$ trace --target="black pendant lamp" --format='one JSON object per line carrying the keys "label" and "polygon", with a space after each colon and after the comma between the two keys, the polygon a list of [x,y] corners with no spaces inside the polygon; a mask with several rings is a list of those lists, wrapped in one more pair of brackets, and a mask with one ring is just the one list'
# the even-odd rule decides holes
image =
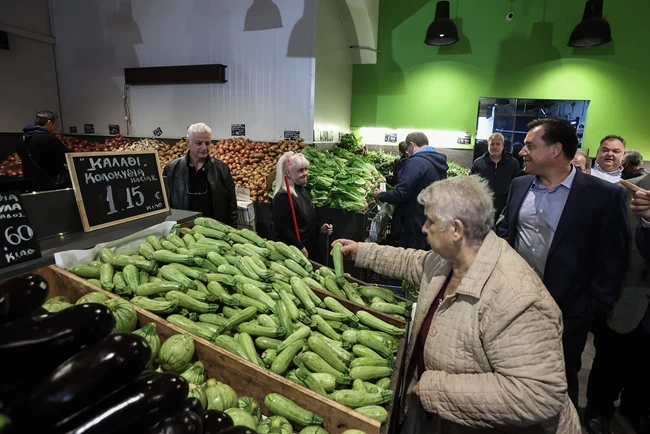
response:
{"label": "black pendant lamp", "polygon": [[612,41],[611,28],[608,22],[603,17],[603,0],[588,0],[586,4],[582,21],[574,29],[568,42],[568,46],[573,47],[592,47],[606,44]]}
{"label": "black pendant lamp", "polygon": [[442,0],[437,3],[435,17],[434,21],[432,22],[427,31],[425,39],[425,44],[433,46],[443,46],[455,44],[459,41],[458,30],[455,24],[450,18],[450,3],[446,0]]}

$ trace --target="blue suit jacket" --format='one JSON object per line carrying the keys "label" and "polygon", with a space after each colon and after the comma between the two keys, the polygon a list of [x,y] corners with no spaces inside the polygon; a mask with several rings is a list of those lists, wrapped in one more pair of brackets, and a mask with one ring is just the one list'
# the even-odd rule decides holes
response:
{"label": "blue suit jacket", "polygon": [[[545,285],[563,312],[565,331],[577,330],[588,325],[596,314],[603,315],[610,311],[619,296],[625,272],[628,245],[627,212],[623,188],[578,171],[576,175],[548,254],[543,280]],[[517,224],[521,206],[534,179],[532,174],[513,179],[504,213],[505,218],[497,233],[514,247],[517,234]]]}

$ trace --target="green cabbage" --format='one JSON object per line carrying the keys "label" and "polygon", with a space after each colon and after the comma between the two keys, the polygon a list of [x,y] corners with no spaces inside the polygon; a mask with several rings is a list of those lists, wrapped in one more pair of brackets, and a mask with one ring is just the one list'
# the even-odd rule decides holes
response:
{"label": "green cabbage", "polygon": [[288,420],[283,417],[275,415],[268,418],[263,421],[258,425],[257,430],[258,434],[293,434],[293,428],[291,424]]}
{"label": "green cabbage", "polygon": [[204,388],[198,385],[190,383],[189,386],[188,398],[192,398],[192,397],[196,398],[200,401],[203,408],[205,411],[207,408],[207,397]]}
{"label": "green cabbage", "polygon": [[110,299],[104,303],[110,310],[116,322],[115,326],[112,333],[130,333],[134,331],[137,325],[137,314],[133,305],[128,301],[121,299]]}
{"label": "green cabbage", "polygon": [[181,373],[187,369],[193,357],[195,349],[194,342],[190,334],[186,333],[181,335],[174,335],[167,339],[161,346],[158,357],[163,371],[168,372]]}
{"label": "green cabbage", "polygon": [[256,419],[257,423],[259,423],[261,416],[261,409],[259,403],[254,399],[250,397],[240,397],[238,401],[238,406],[250,414]]}
{"label": "green cabbage", "polygon": [[244,410],[237,408],[229,408],[224,411],[232,419],[234,426],[244,426],[251,429],[255,431],[257,427],[257,424],[253,416],[252,416]]}

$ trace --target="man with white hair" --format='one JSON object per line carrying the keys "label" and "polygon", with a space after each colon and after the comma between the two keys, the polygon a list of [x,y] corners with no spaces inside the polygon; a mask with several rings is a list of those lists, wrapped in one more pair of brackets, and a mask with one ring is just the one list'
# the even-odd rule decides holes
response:
{"label": "man with white hair", "polygon": [[487,180],[488,184],[494,193],[495,222],[503,209],[504,209],[512,180],[517,177],[521,169],[519,162],[510,154],[505,152],[504,137],[501,133],[493,133],[488,140],[488,151],[482,156],[476,159],[473,164],[470,173],[479,175]]}
{"label": "man with white hair", "polygon": [[166,165],[163,174],[166,178],[166,185],[170,204],[172,208],[201,212],[203,216],[213,218],[236,228],[237,222],[237,206],[234,181],[228,166],[219,160],[209,157],[209,147],[211,143],[211,130],[205,123],[197,123],[190,126],[187,131],[188,153],[183,157],[173,160]]}

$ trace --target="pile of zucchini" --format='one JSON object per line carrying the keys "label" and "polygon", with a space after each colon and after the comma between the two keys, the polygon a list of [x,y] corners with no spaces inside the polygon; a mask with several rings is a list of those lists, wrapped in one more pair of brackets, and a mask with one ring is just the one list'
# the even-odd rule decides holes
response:
{"label": "pile of zucchini", "polygon": [[382,422],[388,417],[382,405],[392,400],[390,381],[399,338],[406,330],[391,325],[364,311],[352,313],[331,296],[321,300],[312,289],[324,290],[402,317],[408,316],[410,307],[403,302],[397,302],[391,290],[377,287],[361,287],[347,282],[341,268],[340,247],[334,247],[335,272],[324,267],[314,272],[311,264],[297,249],[278,242],[266,241],[249,229],[237,230],[209,218],[196,218],[192,230],[176,227],[164,238],[150,237],[140,245],[137,252],[117,255],[104,248],[91,264],[71,267],[70,271],[109,291],[114,292],[135,305],[166,318],[170,322],[245,359]]}
{"label": "pile of zucchini", "polygon": [[[133,333],[117,333],[115,315],[106,305],[81,299],[74,305],[65,306],[65,300],[55,298],[45,301],[49,293],[49,286],[41,276],[30,275],[12,279],[0,285],[0,358],[3,362],[0,385],[0,434],[35,432],[70,434],[112,432],[159,434],[254,434],[254,427],[236,426],[232,417],[214,410],[205,410],[198,398],[190,397],[189,380],[199,374],[196,364],[183,363],[188,354],[193,357],[193,339],[188,335],[171,336],[162,346],[152,323]],[[159,359],[166,372],[151,371]],[[50,312],[41,306],[52,307]]]}

